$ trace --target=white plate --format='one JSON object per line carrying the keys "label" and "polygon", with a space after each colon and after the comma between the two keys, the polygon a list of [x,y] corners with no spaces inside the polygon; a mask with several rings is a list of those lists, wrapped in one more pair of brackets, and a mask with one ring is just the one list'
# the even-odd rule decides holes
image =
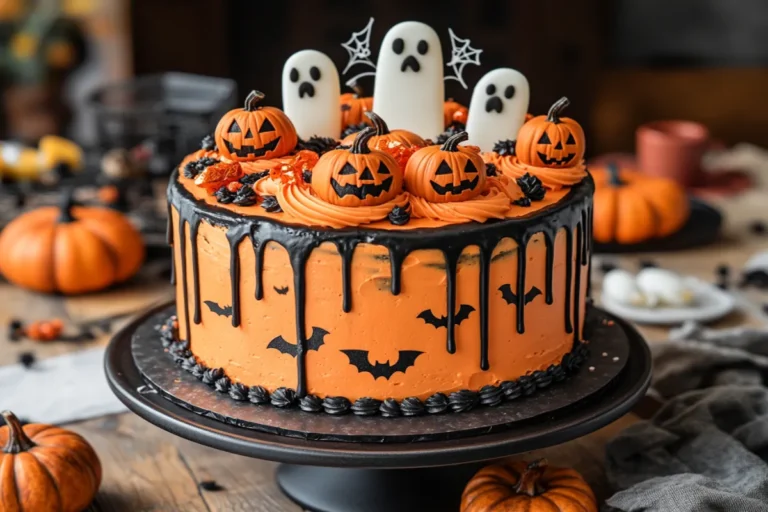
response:
{"label": "white plate", "polygon": [[703,323],[713,321],[723,317],[728,314],[734,309],[736,302],[733,296],[714,285],[692,277],[685,277],[685,282],[695,295],[693,304],[687,307],[677,308],[668,307],[650,308],[641,308],[618,303],[603,295],[601,299],[602,305],[607,311],[627,320],[642,324],[669,325],[681,324],[687,321],[694,321]]}

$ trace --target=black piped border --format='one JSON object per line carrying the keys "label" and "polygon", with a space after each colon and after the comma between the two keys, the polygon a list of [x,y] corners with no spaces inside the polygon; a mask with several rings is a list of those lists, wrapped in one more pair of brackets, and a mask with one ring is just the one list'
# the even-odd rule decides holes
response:
{"label": "black piped border", "polygon": [[308,413],[324,413],[332,415],[341,415],[349,413],[359,416],[380,416],[388,418],[420,416],[426,414],[458,413],[468,411],[480,406],[494,407],[521,397],[534,395],[537,391],[559,382],[576,373],[589,355],[589,350],[585,343],[580,343],[569,353],[565,354],[560,364],[550,366],[547,370],[534,372],[511,381],[505,381],[497,385],[486,385],[478,391],[464,389],[448,394],[436,393],[424,401],[416,397],[409,397],[399,401],[391,397],[383,401],[366,397],[351,401],[344,397],[327,397],[323,399],[311,394],[299,399],[292,388],[280,387],[271,393],[262,386],[246,386],[240,383],[232,383],[222,368],[209,368],[199,362],[190,349],[187,341],[178,339],[178,323],[176,315],[171,315],[164,323],[156,326],[163,346],[177,365],[220,393],[226,394],[233,400],[242,402],[247,401],[257,405],[270,405],[280,408],[297,408]]}

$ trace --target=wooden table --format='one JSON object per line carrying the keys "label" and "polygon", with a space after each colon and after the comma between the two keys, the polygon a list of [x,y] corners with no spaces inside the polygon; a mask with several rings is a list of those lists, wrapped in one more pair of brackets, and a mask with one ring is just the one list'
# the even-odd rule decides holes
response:
{"label": "wooden table", "polygon": [[[163,511],[257,511],[272,512],[301,510],[281,493],[274,481],[275,463],[251,459],[214,450],[179,438],[157,428],[132,414],[128,413],[80,422],[69,426],[89,440],[97,451],[104,468],[103,484],[91,510],[116,512]],[[710,247],[671,254],[646,254],[604,259],[633,270],[641,260],[651,260],[664,267],[712,281],[718,264],[728,264],[735,273],[752,253],[768,247],[768,236],[760,237],[750,233],[748,225],[757,218],[768,223],[768,186],[731,199],[711,201],[723,209],[727,218],[721,242]],[[171,296],[170,286],[161,281],[92,296],[67,299],[42,297],[0,283],[0,323],[14,317],[29,320],[59,316],[70,322],[80,322],[128,311],[135,311]],[[614,423],[581,439],[526,455],[530,458],[544,456],[553,464],[571,466],[582,472],[602,499],[612,494],[603,472],[605,443],[623,429],[638,420],[636,413],[630,413]],[[57,343],[41,345],[30,342],[10,343],[4,331],[0,329],[0,364],[13,363],[21,352],[33,350],[38,358],[48,357],[94,344],[106,343],[109,336],[84,344]],[[722,321],[719,325],[752,324],[757,325],[765,321],[754,314],[735,313]],[[666,329],[643,327],[639,330],[652,342],[664,340]],[[212,492],[199,489],[197,483],[213,479],[225,489]],[[598,293],[600,272],[595,268],[593,288]],[[761,300],[754,295],[754,304]]]}

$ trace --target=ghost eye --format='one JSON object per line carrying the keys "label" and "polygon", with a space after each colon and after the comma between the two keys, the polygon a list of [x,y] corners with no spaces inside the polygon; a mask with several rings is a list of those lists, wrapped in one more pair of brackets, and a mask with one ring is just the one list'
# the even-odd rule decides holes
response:
{"label": "ghost eye", "polygon": [[290,80],[294,83],[298,82],[299,78],[299,73],[297,69],[293,67],[290,71],[289,76]]}
{"label": "ghost eye", "polygon": [[404,42],[402,38],[397,38],[393,41],[392,46],[392,48],[395,53],[399,55],[400,54],[404,51]]}
{"label": "ghost eye", "polygon": [[420,40],[417,46],[417,50],[419,54],[424,55],[428,52],[429,46],[426,40]]}
{"label": "ghost eye", "polygon": [[489,95],[492,95],[496,93],[496,86],[493,84],[489,84],[486,89],[486,93]]}
{"label": "ghost eye", "polygon": [[542,144],[551,144],[551,141],[547,133],[545,131],[537,143]]}
{"label": "ghost eye", "polygon": [[510,99],[514,96],[515,92],[515,87],[512,85],[510,85],[506,87],[504,94],[505,98]]}
{"label": "ghost eye", "polygon": [[576,142],[574,137],[572,133],[569,133],[569,135],[566,141],[566,144],[575,144]]}
{"label": "ghost eye", "polygon": [[310,76],[314,81],[318,81],[321,77],[321,73],[318,67],[314,66],[310,68]]}
{"label": "ghost eye", "polygon": [[231,133],[241,133],[241,129],[237,123],[236,121],[233,121],[229,128],[228,132]]}

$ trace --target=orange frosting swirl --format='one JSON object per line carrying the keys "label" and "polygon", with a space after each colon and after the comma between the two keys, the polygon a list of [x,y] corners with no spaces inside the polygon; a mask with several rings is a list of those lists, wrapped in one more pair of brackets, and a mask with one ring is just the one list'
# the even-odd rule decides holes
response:
{"label": "orange frosting swirl", "polygon": [[582,181],[587,175],[586,166],[583,161],[575,166],[564,168],[554,168],[533,166],[521,163],[515,156],[501,156],[495,153],[486,153],[482,155],[486,163],[494,164],[502,174],[512,179],[517,179],[528,173],[539,178],[545,188],[552,190],[560,190],[561,188],[575,185]]}
{"label": "orange frosting swirl", "polygon": [[401,193],[394,199],[380,205],[348,207],[329,204],[315,196],[309,187],[302,186],[294,182],[278,184],[275,196],[283,211],[303,224],[339,229],[346,227],[354,227],[385,219],[395,206],[405,207],[409,201],[409,193]]}
{"label": "orange frosting swirl", "polygon": [[497,178],[488,177],[486,190],[479,196],[465,201],[444,203],[433,203],[419,197],[411,196],[412,214],[415,218],[425,218],[453,223],[477,222],[482,223],[492,218],[499,219],[505,218],[512,202],[523,197],[523,193],[515,182],[502,176]]}

